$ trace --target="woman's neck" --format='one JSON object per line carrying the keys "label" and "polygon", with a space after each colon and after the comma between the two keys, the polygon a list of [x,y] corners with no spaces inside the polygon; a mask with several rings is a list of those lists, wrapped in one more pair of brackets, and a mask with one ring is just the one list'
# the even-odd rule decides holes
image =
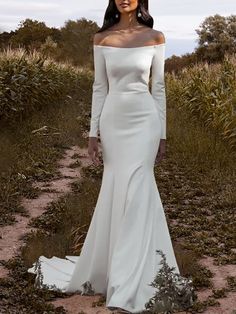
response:
{"label": "woman's neck", "polygon": [[136,14],[136,10],[131,11],[133,12],[126,13],[122,13],[120,16],[120,20],[116,25],[120,30],[137,29],[137,27],[140,27],[140,23],[137,21]]}

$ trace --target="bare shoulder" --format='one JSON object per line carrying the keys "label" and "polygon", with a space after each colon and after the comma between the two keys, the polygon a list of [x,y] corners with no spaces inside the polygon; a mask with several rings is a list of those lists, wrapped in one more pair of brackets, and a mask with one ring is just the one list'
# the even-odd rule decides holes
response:
{"label": "bare shoulder", "polygon": [[160,44],[165,43],[165,36],[163,32],[153,29],[152,32],[153,40],[157,43],[155,44]]}
{"label": "bare shoulder", "polygon": [[93,39],[93,43],[94,45],[98,45],[102,44],[102,43],[104,40],[105,36],[105,32],[99,32],[101,33],[97,32],[99,33],[95,33]]}
{"label": "bare shoulder", "polygon": [[110,28],[103,30],[105,31],[99,32],[94,34],[94,39],[93,41],[95,45],[108,45],[110,44],[110,40],[112,41],[114,34],[114,28],[112,27],[108,27]]}

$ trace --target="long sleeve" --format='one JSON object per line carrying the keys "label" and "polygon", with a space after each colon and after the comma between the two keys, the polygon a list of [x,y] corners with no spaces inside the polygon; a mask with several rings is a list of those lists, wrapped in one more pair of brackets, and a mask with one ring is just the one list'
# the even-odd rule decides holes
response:
{"label": "long sleeve", "polygon": [[154,99],[157,110],[160,112],[161,122],[161,139],[166,139],[166,99],[165,84],[164,75],[165,53],[165,43],[164,43],[156,45],[154,55],[152,61],[152,74],[151,93]]}
{"label": "long sleeve", "polygon": [[92,98],[91,113],[90,126],[89,137],[97,137],[98,135],[99,125],[99,121],[102,110],[108,90],[108,81],[107,77],[105,61],[102,48],[94,45],[93,47],[94,61],[94,80],[92,88]]}

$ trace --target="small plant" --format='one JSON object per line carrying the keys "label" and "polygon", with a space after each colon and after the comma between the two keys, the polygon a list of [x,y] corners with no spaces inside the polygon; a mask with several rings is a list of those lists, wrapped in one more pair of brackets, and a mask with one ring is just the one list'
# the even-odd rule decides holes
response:
{"label": "small plant", "polygon": [[150,285],[157,289],[155,294],[145,305],[145,307],[149,312],[154,314],[157,313],[169,314],[174,313],[175,310],[185,310],[192,306],[194,301],[197,297],[192,284],[192,280],[184,277],[177,273],[172,272],[176,267],[171,267],[167,264],[165,254],[160,250],[155,250],[163,257],[159,263],[163,265],[158,272],[154,280]]}
{"label": "small plant", "polygon": [[34,270],[36,274],[35,282],[34,284],[35,288],[43,289],[43,288],[48,290],[52,290],[60,292],[62,291],[54,284],[52,285],[44,284],[43,281],[43,273],[41,267],[41,262],[39,257],[38,259],[35,263]]}
{"label": "small plant", "polygon": [[230,291],[234,291],[232,292],[236,291],[236,277],[234,276],[227,276],[226,278],[228,286],[229,286]]}
{"label": "small plant", "polygon": [[42,287],[43,283],[43,275],[41,269],[41,263],[39,259],[37,260],[36,260],[34,268],[34,270],[36,273],[37,274],[35,280],[35,287],[39,287],[38,288]]}
{"label": "small plant", "polygon": [[91,284],[90,281],[86,281],[82,286],[83,286],[83,292],[82,290],[81,295],[95,295],[95,290],[93,289]]}

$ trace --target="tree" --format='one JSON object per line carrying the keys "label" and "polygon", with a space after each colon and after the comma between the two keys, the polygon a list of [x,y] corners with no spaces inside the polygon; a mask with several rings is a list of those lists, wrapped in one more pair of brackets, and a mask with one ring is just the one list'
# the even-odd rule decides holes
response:
{"label": "tree", "polygon": [[195,51],[199,58],[200,59],[206,61],[221,61],[224,57],[225,53],[229,53],[231,54],[236,52],[236,15],[233,15],[226,17],[216,14],[217,15],[207,17],[200,26],[200,28],[195,30],[199,36],[198,42],[199,46]]}
{"label": "tree", "polygon": [[83,65],[89,63],[91,63],[93,42],[93,36],[95,32],[99,29],[97,23],[93,21],[84,19],[86,18],[82,18],[79,20],[74,21],[70,20],[66,21],[65,25],[61,29],[61,41],[59,46],[60,48],[60,55],[61,55],[60,59],[64,60],[65,58],[72,62],[73,64],[78,65]]}
{"label": "tree", "polygon": [[2,49],[7,48],[7,47],[9,44],[12,37],[15,33],[14,31],[9,32],[9,33],[5,31],[1,33],[0,36],[0,49]]}
{"label": "tree", "polygon": [[196,54],[193,52],[191,53],[186,53],[180,56],[173,55],[165,60],[165,71],[170,73],[173,72],[177,73],[183,69],[183,68],[193,65],[198,62]]}
{"label": "tree", "polygon": [[27,19],[25,20],[20,22],[19,28],[15,31],[15,34],[11,37],[10,41],[13,47],[24,46],[27,50],[32,49],[38,49],[46,40],[46,38],[52,34],[52,30],[43,22],[36,21],[36,20]]}

